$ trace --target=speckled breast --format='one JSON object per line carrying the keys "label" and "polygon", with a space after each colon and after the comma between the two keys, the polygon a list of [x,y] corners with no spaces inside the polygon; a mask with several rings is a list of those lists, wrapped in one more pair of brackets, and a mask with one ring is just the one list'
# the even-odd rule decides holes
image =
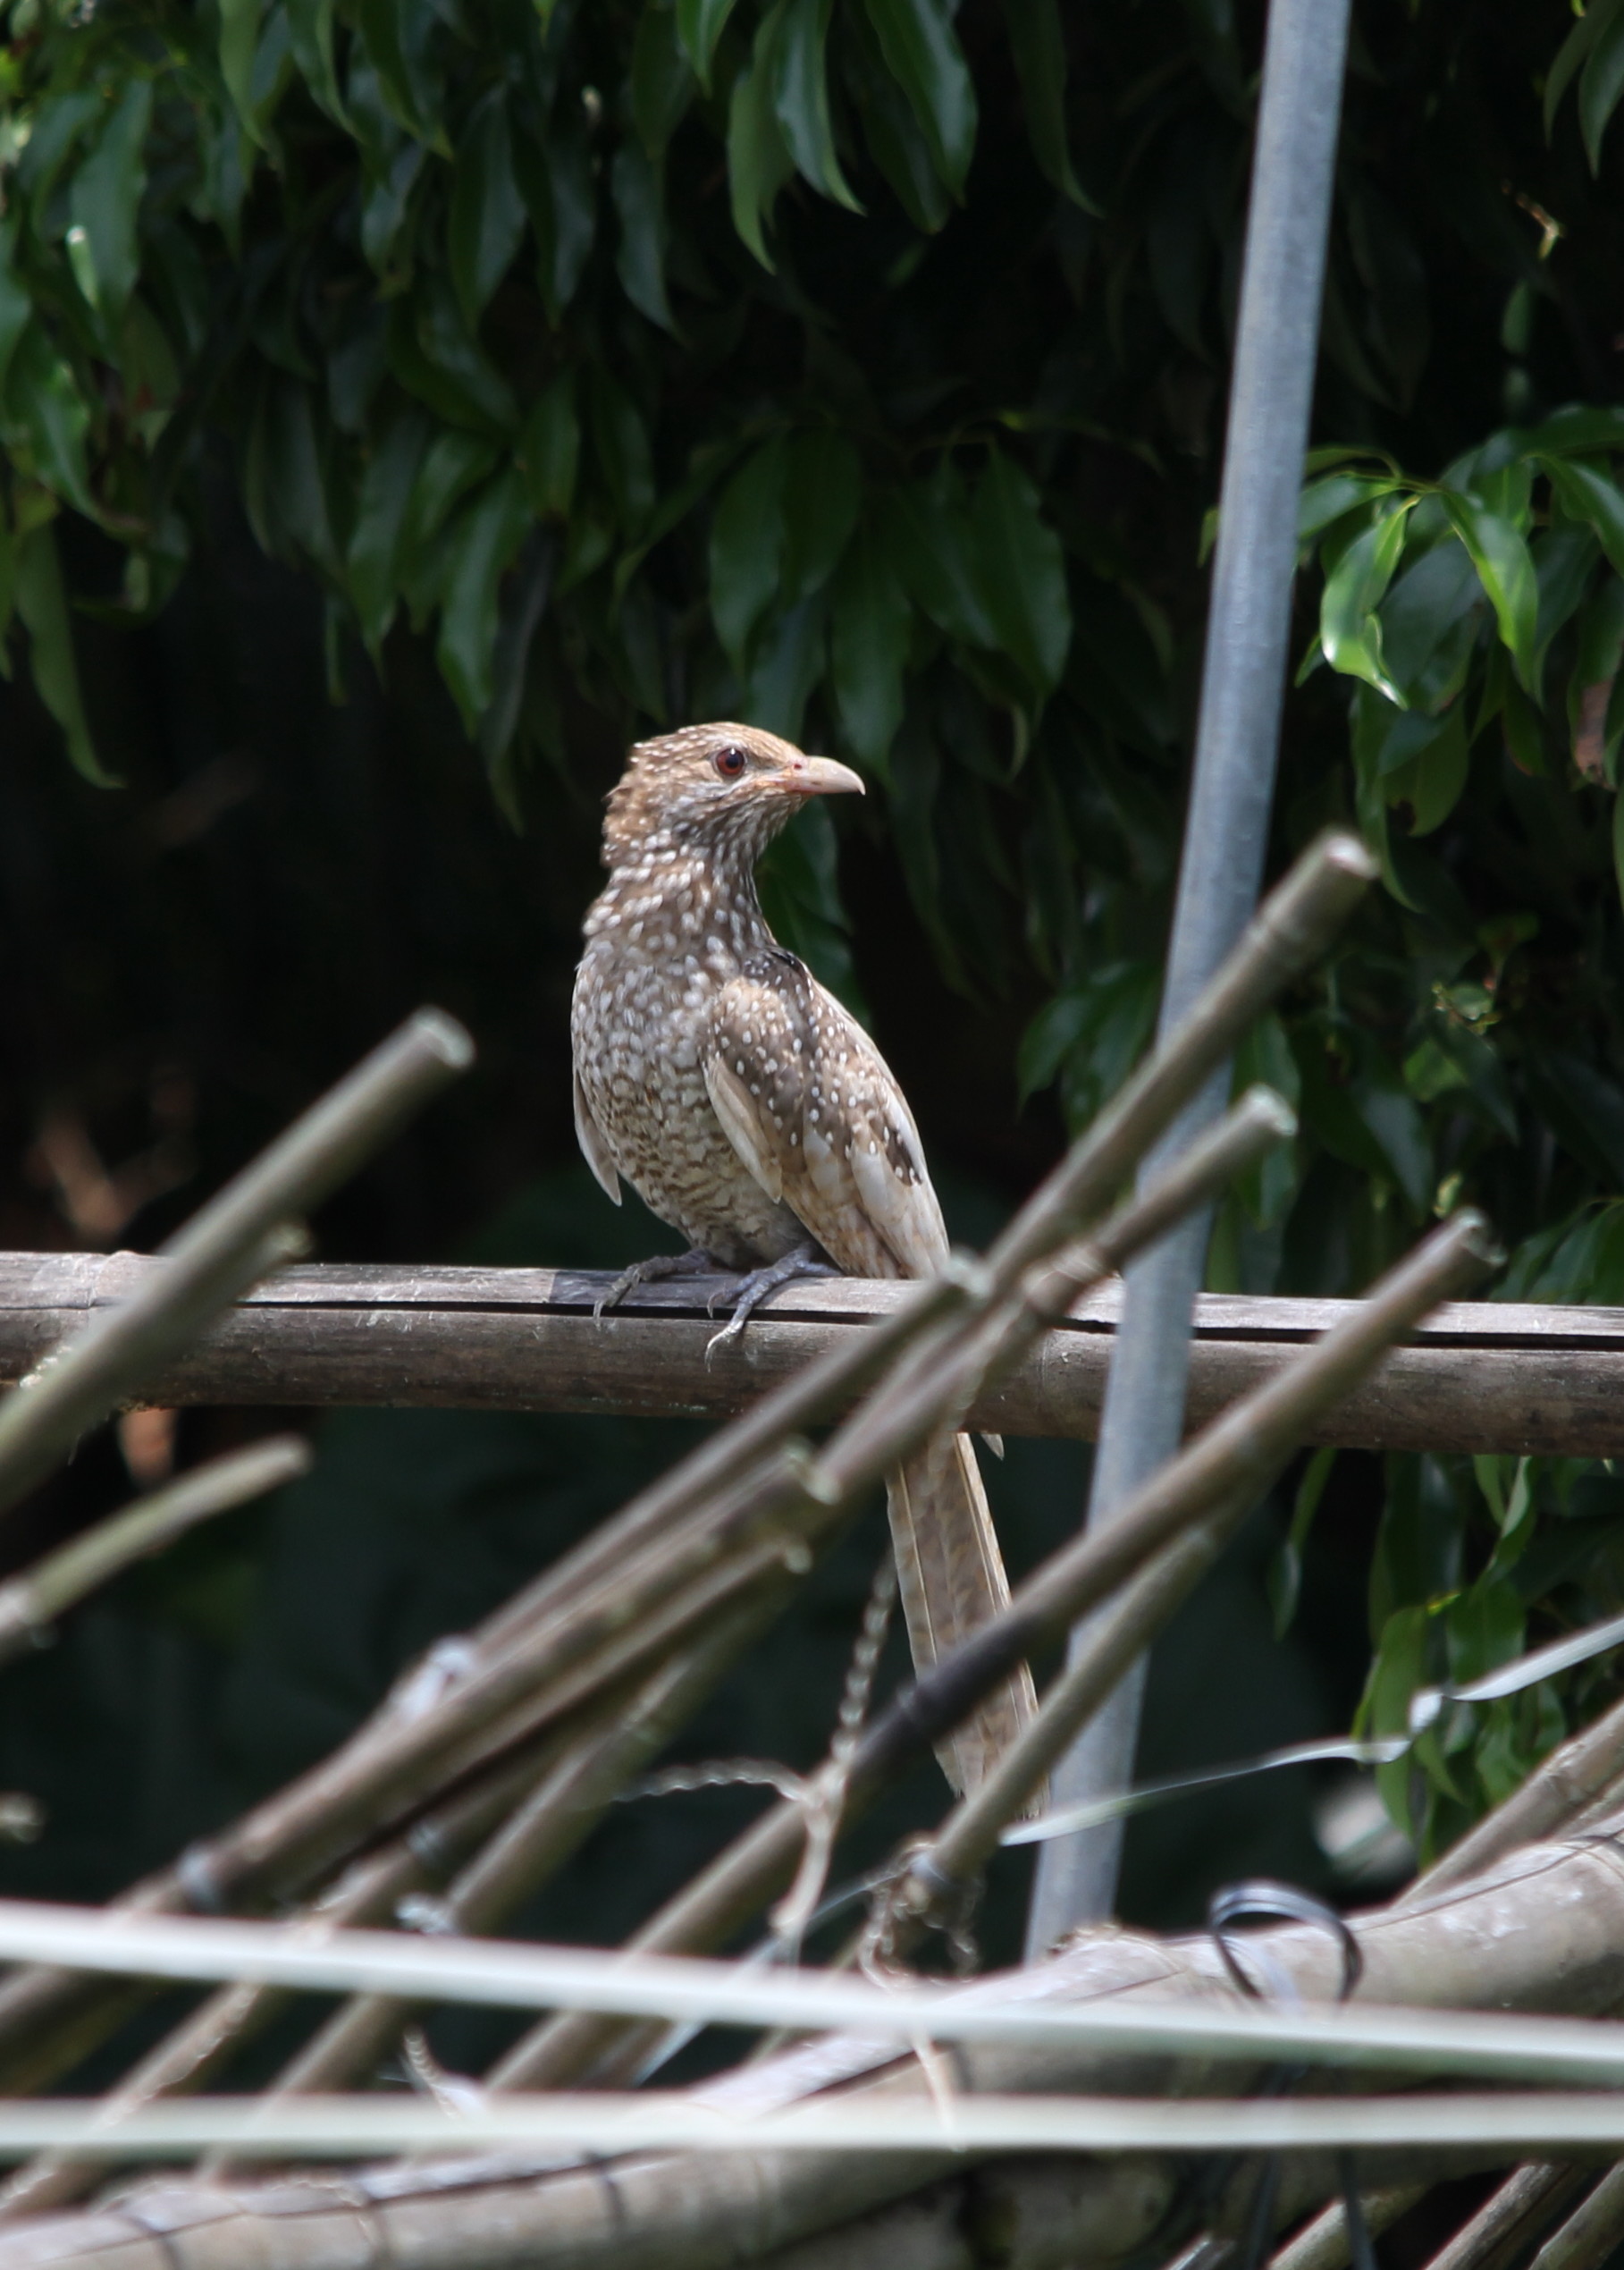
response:
{"label": "speckled breast", "polygon": [[750,1175],[720,1127],[706,1089],[698,1045],[704,1012],[720,972],[650,957],[601,937],[591,943],[577,971],[572,1011],[574,1058],[585,1098],[621,1172],[655,1214],[729,1267],[745,1268],[788,1251],[806,1235],[790,1210],[770,1199]]}

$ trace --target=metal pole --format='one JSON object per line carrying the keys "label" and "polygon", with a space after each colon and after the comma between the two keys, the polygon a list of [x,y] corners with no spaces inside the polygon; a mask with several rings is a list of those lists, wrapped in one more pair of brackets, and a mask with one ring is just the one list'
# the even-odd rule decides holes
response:
{"label": "metal pole", "polygon": [[[1283,696],[1300,485],[1312,394],[1350,0],[1274,0],[1268,21],[1197,744],[1159,1031],[1170,1030],[1235,941],[1257,900],[1266,844]],[[1210,1227],[1210,1213],[1194,1219],[1129,1271],[1086,1520],[1106,1524],[1133,1488],[1177,1447],[1183,1415],[1191,1320]],[[1111,1912],[1122,1831],[1114,1824],[1047,1844],[1039,1864],[1029,1925],[1028,1956],[1034,1958],[1072,1925]],[[1132,1771],[1143,1680],[1142,1662],[1054,1774],[1055,1802],[1080,1802],[1123,1785]],[[1227,1098],[1228,1073],[1219,1073],[1175,1124],[1141,1170],[1150,1176],[1220,1113]]]}

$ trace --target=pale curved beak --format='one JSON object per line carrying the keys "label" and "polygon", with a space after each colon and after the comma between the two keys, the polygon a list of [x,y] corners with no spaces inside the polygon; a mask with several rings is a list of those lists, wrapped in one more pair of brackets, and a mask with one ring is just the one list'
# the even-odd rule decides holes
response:
{"label": "pale curved beak", "polygon": [[784,792],[804,796],[825,795],[853,792],[862,795],[866,793],[864,781],[854,770],[836,761],[822,757],[798,755],[788,760],[778,778]]}

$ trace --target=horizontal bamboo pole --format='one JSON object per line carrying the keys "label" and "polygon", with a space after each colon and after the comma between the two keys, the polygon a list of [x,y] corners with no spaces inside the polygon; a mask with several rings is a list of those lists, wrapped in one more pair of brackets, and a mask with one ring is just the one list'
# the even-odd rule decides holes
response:
{"label": "horizontal bamboo pole", "polygon": [[[610,1274],[536,1269],[383,1268],[331,1264],[288,1269],[241,1301],[147,1390],[154,1403],[441,1406],[721,1417],[739,1411],[906,1298],[906,1287],[864,1279],[822,1280],[785,1287],[738,1341],[705,1354],[717,1326],[707,1304],[732,1280],[685,1279],[642,1287],[601,1322],[591,1312]],[[1448,1304],[1317,1424],[1308,1439],[1359,1447],[1597,1456],[1624,1456],[1624,1310],[1490,1302]],[[1122,1294],[1114,1284],[1090,1294],[970,1412],[975,1426],[1011,1435],[1094,1438]],[[164,1264],[152,1256],[0,1253],[0,1386],[21,1376],[94,1312],[122,1302]],[[1354,1304],[1330,1300],[1203,1295],[1195,1320],[1189,1423],[1193,1428],[1278,1371],[1297,1347],[1340,1321]]]}
{"label": "horizontal bamboo pole", "polygon": [[1612,2157],[1624,2148],[1624,2102],[1614,2092],[1412,2093],[1387,2097],[1147,2098],[1105,2096],[962,2094],[945,2103],[896,2097],[880,2104],[831,2095],[753,2113],[746,2122],[686,2092],[507,2094],[465,2105],[391,2094],[289,2096],[266,2100],[225,2096],[149,2104],[111,2131],[76,2099],[0,2100],[0,2160],[52,2148],[114,2160],[183,2157],[219,2148],[237,2158],[348,2159],[421,2151],[450,2156],[477,2148],[562,2149],[599,2156],[673,2149],[726,2155],[745,2148],[799,2154],[927,2155],[949,2162],[963,2152],[1198,2153],[1453,2148],[1517,2153],[1534,2149]]}

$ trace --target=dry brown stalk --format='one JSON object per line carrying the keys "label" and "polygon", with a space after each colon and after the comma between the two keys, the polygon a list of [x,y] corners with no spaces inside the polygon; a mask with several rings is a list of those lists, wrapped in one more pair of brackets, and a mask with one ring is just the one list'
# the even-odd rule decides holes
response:
{"label": "dry brown stalk", "polygon": [[[1346,2209],[1339,2199],[1316,2216],[1270,2258],[1269,2270],[1345,2270],[1351,2256]],[[1367,2231],[1373,2239],[1385,2232],[1426,2195],[1426,2185],[1411,2184],[1362,2195],[1361,2203]]]}
{"label": "dry brown stalk", "polygon": [[[762,1584],[754,1597],[712,1623],[686,1653],[673,1656],[635,1692],[599,1711],[433,1903],[433,1928],[459,1933],[488,1932],[560,1869],[596,1826],[605,1808],[663,1749],[747,1646],[781,1611],[791,1588],[782,1578]],[[418,2005],[390,1996],[355,1996],[335,2013],[273,2083],[272,2095],[313,2094],[344,2088],[387,2053]]]}
{"label": "dry brown stalk", "polygon": [[[1050,1558],[1016,1590],[1009,1608],[898,1696],[865,1734],[854,1757],[845,1792],[845,1818],[854,1819],[896,1773],[1022,1658],[1035,1654],[1215,1509],[1257,1494],[1295,1446],[1306,1419],[1376,1362],[1383,1350],[1448,1292],[1481,1272],[1492,1258],[1481,1216],[1465,1212],[1452,1219],[1377,1285],[1359,1309],[1269,1385],[1227,1413],[1147,1481],[1106,1532],[1090,1532]],[[800,1852],[801,1808],[782,1803],[770,1811],[627,1942],[637,1952],[702,1952],[719,1946],[784,1888]],[[496,2088],[554,2087],[585,2077],[606,2082],[625,2080],[654,2037],[651,2028],[593,2013],[571,2013],[548,2021],[520,2041],[488,2078]]]}
{"label": "dry brown stalk", "polygon": [[1613,2254],[1624,2235],[1624,2170],[1615,2167],[1601,2180],[1540,2249],[1530,2270],[1597,2270]]}
{"label": "dry brown stalk", "polygon": [[[351,1865],[336,1882],[290,1920],[315,1933],[391,1917],[400,1900],[412,1893],[441,1886],[463,1852],[498,1821],[550,1766],[570,1734],[566,1730],[501,1765],[421,1818],[408,1831]],[[223,1987],[211,1995],[137,2064],[103,2101],[109,2125],[123,2113],[160,2098],[198,2089],[292,1999],[291,1989],[248,1984]],[[104,2179],[104,2166],[49,2153],[19,2168],[0,2194],[0,2219],[37,2213],[82,2196]],[[87,2013],[85,2035],[61,2063],[70,2063],[118,2022],[131,2002],[150,1990],[142,1987]]]}
{"label": "dry brown stalk", "polygon": [[1522,2251],[1569,2202],[1579,2196],[1591,2178],[1585,2169],[1536,2162],[1515,2170],[1428,2264],[1427,2270],[1495,2270]]}
{"label": "dry brown stalk", "polygon": [[[930,1300],[897,1323],[894,1344],[906,1348],[911,1332],[938,1352],[923,1377],[905,1360],[874,1402],[845,1422],[817,1463],[782,1438],[719,1495],[652,1537],[644,1500],[599,1538],[495,1616],[465,1648],[460,1674],[425,1709],[410,1677],[343,1750],[126,1898],[138,1910],[250,1905],[307,1879],[368,1833],[427,1799],[448,1775],[466,1770],[487,1752],[493,1728],[503,1741],[549,1714],[573,1708],[656,1655],[688,1627],[787,1556],[809,1566],[812,1543],[827,1541],[872,1484],[953,1418],[964,1396],[997,1361],[1038,1333],[1056,1307],[1137,1252],[1282,1132],[1280,1103],[1258,1091],[1146,1192],[1129,1201],[1086,1247],[1073,1244],[1054,1261],[1029,1268],[1010,1295],[990,1309],[990,1284],[967,1306],[980,1328],[963,1336],[951,1361],[931,1326]],[[0,1990],[0,2039],[32,2043],[88,1994],[70,1975],[37,1968],[20,1970]],[[614,1532],[626,1548],[613,1557]]]}
{"label": "dry brown stalk", "polygon": [[169,1265],[119,1308],[100,1312],[0,1404],[0,1513],[13,1506],[125,1396],[175,1356],[210,1321],[266,1271],[298,1255],[307,1244],[300,1221],[436,1093],[473,1061],[473,1044],[461,1026],[438,1010],[424,1009],[406,1023],[198,1212],[164,1248]]}

